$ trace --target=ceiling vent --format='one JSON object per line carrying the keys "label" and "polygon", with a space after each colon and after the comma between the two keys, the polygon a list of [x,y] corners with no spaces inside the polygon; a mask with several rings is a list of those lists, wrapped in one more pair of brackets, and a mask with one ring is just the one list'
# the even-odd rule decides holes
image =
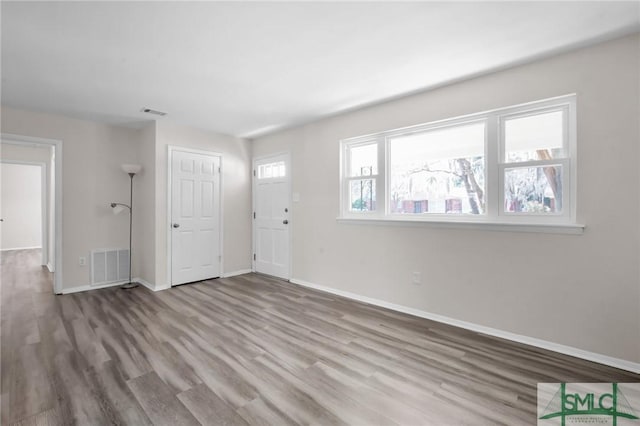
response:
{"label": "ceiling vent", "polygon": [[159,116],[164,116],[168,113],[155,110],[148,108],[145,107],[140,110],[142,112]]}

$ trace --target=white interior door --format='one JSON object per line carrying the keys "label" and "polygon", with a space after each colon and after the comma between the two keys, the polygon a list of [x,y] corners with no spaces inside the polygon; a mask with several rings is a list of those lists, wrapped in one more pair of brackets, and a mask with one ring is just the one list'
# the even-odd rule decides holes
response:
{"label": "white interior door", "polygon": [[288,154],[259,159],[254,161],[254,227],[253,231],[254,239],[254,271],[286,279],[290,279],[290,246],[289,227],[291,192],[291,178]]}
{"label": "white interior door", "polygon": [[171,284],[175,285],[219,277],[221,260],[220,245],[220,157],[211,155],[173,150],[171,156]]}

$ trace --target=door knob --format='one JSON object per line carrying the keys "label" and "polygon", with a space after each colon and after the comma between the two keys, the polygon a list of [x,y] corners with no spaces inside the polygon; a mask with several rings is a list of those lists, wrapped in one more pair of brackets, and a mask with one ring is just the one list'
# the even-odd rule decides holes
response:
{"label": "door knob", "polygon": [[283,224],[285,224],[285,225],[289,223],[288,220],[284,219],[286,220],[283,220]]}
{"label": "door knob", "polygon": [[172,228],[179,228],[180,226],[180,224],[176,223],[175,222],[172,226],[174,227]]}

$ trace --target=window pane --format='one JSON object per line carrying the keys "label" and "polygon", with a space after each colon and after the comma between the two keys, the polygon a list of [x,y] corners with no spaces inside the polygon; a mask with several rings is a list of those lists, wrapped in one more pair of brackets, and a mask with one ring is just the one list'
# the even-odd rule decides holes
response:
{"label": "window pane", "polygon": [[547,113],[505,120],[505,154],[506,162],[515,162],[535,160],[544,160],[567,157],[564,147],[564,111],[555,111]]}
{"label": "window pane", "polygon": [[390,159],[389,194],[390,211],[394,213],[411,214],[431,213],[448,214],[483,214],[485,210],[485,167],[484,156],[485,124],[482,122],[389,138]]}
{"label": "window pane", "polygon": [[367,145],[363,145],[351,147],[349,150],[350,159],[349,170],[349,176],[353,177],[356,176],[364,176],[377,175],[378,171],[378,166],[377,152],[378,148],[377,144],[371,144]]}
{"label": "window pane", "polygon": [[374,211],[376,208],[376,191],[375,180],[369,179],[363,179],[361,180],[355,180],[350,182],[350,194],[349,203],[351,211]]}
{"label": "window pane", "polygon": [[282,162],[277,162],[260,165],[258,168],[258,179],[263,179],[284,177],[286,174],[285,165],[284,161],[280,161]]}
{"label": "window pane", "polygon": [[505,201],[504,212],[525,213],[560,213],[562,209],[562,165],[551,165],[549,166],[513,168],[505,169],[504,181]]}

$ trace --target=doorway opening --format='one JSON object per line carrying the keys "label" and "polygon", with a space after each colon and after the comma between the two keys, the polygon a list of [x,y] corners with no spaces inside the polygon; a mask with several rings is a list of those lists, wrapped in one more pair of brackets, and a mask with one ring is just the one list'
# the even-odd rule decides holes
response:
{"label": "doorway opening", "polygon": [[62,295],[62,195],[61,191],[62,173],[62,141],[2,133],[1,138],[0,165],[2,172],[2,222],[2,235],[0,242],[2,250],[21,249],[40,250],[41,264],[53,273],[53,293]]}
{"label": "doorway opening", "polygon": [[47,167],[46,163],[35,163],[1,159],[0,164],[0,192],[1,196],[0,207],[0,222],[2,229],[0,236],[0,248],[1,252],[20,250],[36,250],[40,252],[40,264],[53,269],[48,253],[49,244],[48,215]]}

